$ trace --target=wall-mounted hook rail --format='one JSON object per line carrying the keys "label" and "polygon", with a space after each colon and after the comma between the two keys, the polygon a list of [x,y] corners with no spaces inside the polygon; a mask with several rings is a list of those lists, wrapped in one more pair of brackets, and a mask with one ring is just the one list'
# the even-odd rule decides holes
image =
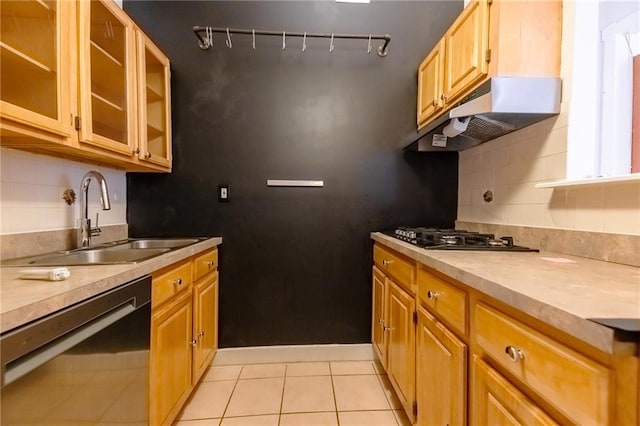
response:
{"label": "wall-mounted hook rail", "polygon": [[333,47],[333,39],[353,39],[368,40],[370,46],[371,40],[380,40],[385,42],[377,48],[377,55],[384,58],[388,53],[388,46],[391,40],[390,35],[356,34],[322,33],[276,31],[248,29],[219,28],[204,26],[194,26],[192,29],[198,40],[199,46],[202,50],[206,50],[213,46],[213,33],[219,33],[226,34],[230,41],[230,34],[240,34],[251,35],[255,41],[255,35],[276,36],[284,38],[286,33],[286,37],[303,37],[303,47],[306,48],[306,38],[324,38],[331,39],[331,44]]}

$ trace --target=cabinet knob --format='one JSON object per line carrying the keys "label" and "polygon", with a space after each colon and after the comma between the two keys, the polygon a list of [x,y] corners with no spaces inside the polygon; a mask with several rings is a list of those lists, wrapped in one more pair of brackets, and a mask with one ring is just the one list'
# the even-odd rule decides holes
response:
{"label": "cabinet knob", "polygon": [[437,299],[440,295],[440,293],[436,291],[432,291],[430,290],[428,291],[427,292],[427,298],[431,300]]}
{"label": "cabinet knob", "polygon": [[140,153],[140,149],[138,148],[137,147],[134,151],[135,154],[139,154]]}
{"label": "cabinet knob", "polygon": [[204,337],[205,333],[206,332],[202,331],[200,333],[199,332],[197,337]]}
{"label": "cabinet knob", "polygon": [[385,266],[389,265],[394,262],[392,261],[394,260],[389,260],[383,259],[382,264]]}
{"label": "cabinet knob", "polygon": [[383,331],[385,331],[385,332],[393,330],[391,327],[388,327],[383,325]]}
{"label": "cabinet knob", "polygon": [[507,355],[513,362],[517,362],[525,358],[525,354],[522,350],[510,345],[505,347],[505,352]]}
{"label": "cabinet knob", "polygon": [[150,152],[146,152],[144,155],[144,158],[149,159],[153,156],[152,155]]}
{"label": "cabinet knob", "polygon": [[215,264],[215,263],[213,260],[211,261],[206,262],[206,264],[209,268],[213,268]]}
{"label": "cabinet knob", "polygon": [[436,99],[435,98],[432,102],[432,104],[434,107],[438,105],[438,103]]}
{"label": "cabinet knob", "polygon": [[198,342],[197,339],[194,339],[190,341],[190,343],[192,346],[196,346]]}
{"label": "cabinet knob", "polygon": [[382,318],[379,318],[378,321],[379,324],[383,324],[384,322]]}
{"label": "cabinet knob", "polygon": [[180,277],[175,280],[174,281],[174,285],[181,286],[183,283],[182,277],[181,279]]}
{"label": "cabinet knob", "polygon": [[441,99],[442,101],[446,101],[446,97],[444,93],[441,94]]}

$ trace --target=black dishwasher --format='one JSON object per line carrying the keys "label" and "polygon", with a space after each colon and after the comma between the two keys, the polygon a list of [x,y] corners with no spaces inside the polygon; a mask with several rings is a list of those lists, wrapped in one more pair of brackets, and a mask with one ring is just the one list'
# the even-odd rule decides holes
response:
{"label": "black dishwasher", "polygon": [[148,407],[151,277],[145,276],[6,333],[0,336],[1,370],[0,408],[2,425],[84,425],[97,424],[148,425]]}

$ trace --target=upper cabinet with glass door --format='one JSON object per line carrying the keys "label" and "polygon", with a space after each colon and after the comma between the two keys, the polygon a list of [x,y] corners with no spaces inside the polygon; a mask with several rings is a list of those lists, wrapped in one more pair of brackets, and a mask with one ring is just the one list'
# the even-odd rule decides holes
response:
{"label": "upper cabinet with glass door", "polygon": [[27,133],[37,130],[44,134],[47,141],[63,142],[73,134],[70,104],[71,96],[75,89],[70,87],[70,68],[69,55],[75,39],[70,39],[70,26],[73,10],[73,3],[61,1],[26,0],[14,1],[1,0],[0,5],[0,115],[1,119],[0,128],[4,145],[28,143]]}
{"label": "upper cabinet with glass door", "polygon": [[137,116],[135,88],[136,81],[134,26],[131,20],[113,1],[92,0],[78,2],[79,49],[80,103],[80,143],[87,144],[131,158],[137,142],[136,121]]}
{"label": "upper cabinet with glass door", "polygon": [[172,156],[171,145],[170,88],[170,63],[164,54],[153,44],[151,40],[140,31],[136,31],[138,52],[138,105],[140,117],[138,157],[140,161],[147,162],[171,169]]}

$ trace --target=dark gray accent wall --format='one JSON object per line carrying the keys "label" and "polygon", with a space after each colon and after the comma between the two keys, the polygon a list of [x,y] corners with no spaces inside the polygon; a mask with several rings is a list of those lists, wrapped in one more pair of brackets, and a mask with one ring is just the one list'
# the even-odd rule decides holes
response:
{"label": "dark gray accent wall", "polygon": [[[290,344],[357,343],[370,342],[371,288],[371,231],[388,229],[400,225],[454,226],[457,206],[457,153],[404,153],[399,145],[415,129],[416,71],[418,64],[462,9],[463,1],[374,2],[368,5],[336,3],[332,1],[304,2],[272,1],[248,2],[161,2],[124,0],[125,10],[172,60],[173,146],[173,174],[128,174],[128,221],[131,236],[185,236],[218,235],[224,238],[220,251],[220,347]],[[215,49],[200,51],[190,27],[197,25],[317,32],[356,33],[388,33],[393,37],[387,58],[366,54],[367,42],[336,40],[334,53],[329,53],[329,40],[308,39],[306,53],[301,53],[302,39],[287,38],[284,52],[281,38],[257,37],[257,50],[251,50],[251,36],[233,35],[233,49],[226,48],[223,35],[215,35]],[[266,179],[323,179],[324,188],[267,188]],[[218,203],[217,190],[219,184],[230,184],[230,203]]]}

